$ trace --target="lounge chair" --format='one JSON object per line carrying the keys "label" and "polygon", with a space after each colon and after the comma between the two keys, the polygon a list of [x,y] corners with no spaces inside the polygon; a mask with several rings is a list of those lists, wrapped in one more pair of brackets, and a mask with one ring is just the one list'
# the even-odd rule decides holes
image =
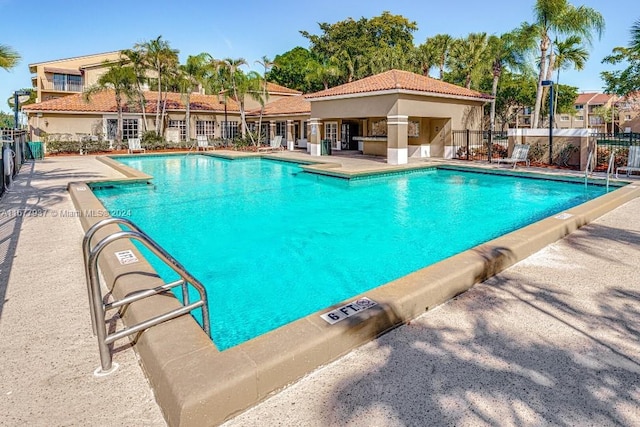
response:
{"label": "lounge chair", "polygon": [[629,146],[628,155],[627,165],[616,168],[616,178],[618,178],[618,174],[619,170],[626,170],[626,176],[629,177],[631,172],[640,172],[640,146]]}
{"label": "lounge chair", "polygon": [[530,145],[524,144],[515,144],[512,154],[511,158],[498,159],[498,165],[502,162],[507,163],[513,163],[514,170],[518,162],[525,162],[526,166],[529,167],[530,163],[528,159],[528,154]]}
{"label": "lounge chair", "polygon": [[132,154],[133,153],[137,151],[140,152],[145,153],[146,149],[142,148],[140,138],[130,138],[127,140],[128,146],[128,153]]}
{"label": "lounge chair", "polygon": [[198,135],[196,136],[197,144],[197,148],[198,152],[201,148],[204,151],[211,149],[215,150],[215,146],[209,145],[208,138],[206,135]]}
{"label": "lounge chair", "polygon": [[276,135],[271,141],[269,146],[261,147],[258,148],[258,151],[265,151],[282,150],[282,145],[281,147],[283,137],[280,135]]}

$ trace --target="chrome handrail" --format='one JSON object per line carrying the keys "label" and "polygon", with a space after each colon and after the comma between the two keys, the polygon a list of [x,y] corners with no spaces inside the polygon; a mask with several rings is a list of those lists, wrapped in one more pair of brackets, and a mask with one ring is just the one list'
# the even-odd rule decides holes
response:
{"label": "chrome handrail", "polygon": [[610,176],[613,172],[613,168],[615,161],[615,156],[616,150],[614,147],[611,152],[608,165],[606,179],[606,187],[608,191],[609,186]]}
{"label": "chrome handrail", "polygon": [[593,160],[593,155],[594,151],[590,149],[588,156],[587,162],[585,170],[585,186],[587,186],[588,182],[588,178],[593,172],[593,164],[592,166]]}
{"label": "chrome handrail", "polygon": [[[99,375],[104,375],[112,372],[112,358],[108,345],[117,340],[188,313],[197,308],[202,308],[202,326],[206,334],[210,337],[209,311],[206,290],[202,284],[194,277],[174,258],[145,233],[129,220],[122,218],[108,218],[93,225],[87,232],[83,240],[83,254],[85,258],[85,267],[92,322],[94,332],[97,336],[101,362],[101,372],[95,371]],[[99,256],[106,247],[116,241],[123,239],[132,239],[140,242],[155,255],[179,275],[181,279],[150,289],[142,290],[129,295],[125,298],[108,303],[104,303],[100,285],[98,262]],[[164,292],[178,286],[182,286],[183,296],[183,305],[179,308],[109,334],[105,320],[105,312],[110,309],[121,307],[144,298]],[[119,231],[108,235],[91,248],[91,241],[96,232],[100,229],[110,224],[122,224],[128,226],[130,230]],[[193,286],[199,294],[200,299],[192,304],[189,300],[187,284]]]}

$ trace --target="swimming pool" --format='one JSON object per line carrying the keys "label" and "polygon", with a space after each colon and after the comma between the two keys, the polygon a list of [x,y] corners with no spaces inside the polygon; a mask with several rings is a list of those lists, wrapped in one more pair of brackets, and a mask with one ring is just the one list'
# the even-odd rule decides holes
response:
{"label": "swimming pool", "polygon": [[[178,259],[207,287],[210,302],[212,337],[218,348],[226,349],[285,324],[376,287],[498,236],[603,194],[606,188],[554,181],[539,180],[432,168],[399,174],[350,181],[305,173],[296,164],[257,159],[231,161],[202,155],[182,156],[147,156],[119,158],[121,162],[154,176],[154,186],[121,185],[93,190],[108,209],[131,213],[130,218]],[[148,257],[163,276],[168,272]]]}

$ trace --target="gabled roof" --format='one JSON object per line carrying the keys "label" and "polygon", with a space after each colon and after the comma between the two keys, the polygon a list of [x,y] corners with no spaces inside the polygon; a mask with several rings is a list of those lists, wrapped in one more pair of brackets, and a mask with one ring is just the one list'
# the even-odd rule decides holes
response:
{"label": "gabled roof", "polygon": [[[67,112],[71,113],[76,112],[86,113],[91,112],[101,113],[117,111],[114,92],[111,90],[101,91],[92,96],[89,102],[84,101],[83,94],[74,94],[35,104],[31,104],[23,107],[23,111],[46,111]],[[190,97],[190,109],[193,111],[208,111],[223,112],[225,108],[224,103],[220,102],[217,96],[199,94],[194,92]],[[185,103],[184,96],[179,93],[168,93],[166,96],[166,108],[168,111],[175,110],[185,110]],[[156,111],[157,92],[145,92],[145,97],[147,101],[146,112],[153,113]],[[227,99],[227,111],[235,112],[239,111],[237,103],[231,99]],[[139,112],[138,104],[130,102],[125,111],[134,112]]]}
{"label": "gabled roof", "polygon": [[31,73],[35,73],[36,71],[35,67],[39,65],[52,64],[74,60],[82,59],[86,58],[87,59],[112,55],[114,54],[118,54],[122,51],[114,51],[85,55],[73,57],[58,59],[27,64]]}
{"label": "gabled roof", "polygon": [[577,105],[603,105],[610,101],[613,96],[608,94],[591,92],[586,92],[588,93],[583,93],[579,94],[574,104]]}
{"label": "gabled roof", "polygon": [[376,94],[382,92],[420,92],[426,95],[468,98],[487,101],[493,98],[489,95],[462,87],[429,77],[405,71],[393,69],[389,71],[385,72],[359,80],[314,93],[305,96],[309,99],[317,99],[331,97],[342,97],[353,96],[359,94],[365,95]]}
{"label": "gabled roof", "polygon": [[[262,115],[267,116],[302,115],[308,115],[311,111],[311,103],[301,95],[297,95],[295,96],[287,96],[266,104]],[[249,115],[259,115],[261,110],[260,108],[248,112]]]}
{"label": "gabled roof", "polygon": [[271,94],[279,94],[294,95],[298,95],[302,94],[302,92],[292,89],[286,87],[272,82],[267,82],[267,86],[266,87],[267,91]]}

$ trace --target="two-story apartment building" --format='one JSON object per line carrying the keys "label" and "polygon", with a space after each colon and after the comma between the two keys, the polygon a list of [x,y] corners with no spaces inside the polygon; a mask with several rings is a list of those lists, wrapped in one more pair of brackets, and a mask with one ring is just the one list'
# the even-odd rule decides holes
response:
{"label": "two-story apartment building", "polygon": [[615,107],[618,113],[619,127],[621,132],[631,132],[640,133],[640,92],[636,92],[621,98],[616,102]]}
{"label": "two-story apartment building", "polygon": [[[612,123],[607,122],[602,114],[601,108],[611,108],[615,106],[616,100],[615,96],[602,93],[590,92],[579,94],[574,104],[575,111],[573,114],[563,113],[557,114],[554,118],[554,127],[561,129],[591,129],[597,133],[610,132],[612,128]],[[532,107],[524,107],[520,107],[510,115],[511,119],[507,125],[511,128],[531,128]],[[548,126],[548,118],[543,118],[543,126]]]}
{"label": "two-story apartment building", "polygon": [[606,119],[602,114],[601,108],[611,108],[616,100],[615,96],[602,93],[587,92],[579,95],[574,104],[575,110],[575,114],[557,114],[555,122],[556,127],[561,129],[576,128],[587,128],[599,133],[609,132],[613,126],[612,123],[607,123]]}
{"label": "two-story apartment building", "polygon": [[37,91],[37,103],[54,99],[73,94],[81,93],[86,87],[96,83],[97,79],[106,71],[108,63],[112,63],[120,59],[120,51],[111,52],[88,55],[29,64],[29,70],[32,74],[32,88]]}

